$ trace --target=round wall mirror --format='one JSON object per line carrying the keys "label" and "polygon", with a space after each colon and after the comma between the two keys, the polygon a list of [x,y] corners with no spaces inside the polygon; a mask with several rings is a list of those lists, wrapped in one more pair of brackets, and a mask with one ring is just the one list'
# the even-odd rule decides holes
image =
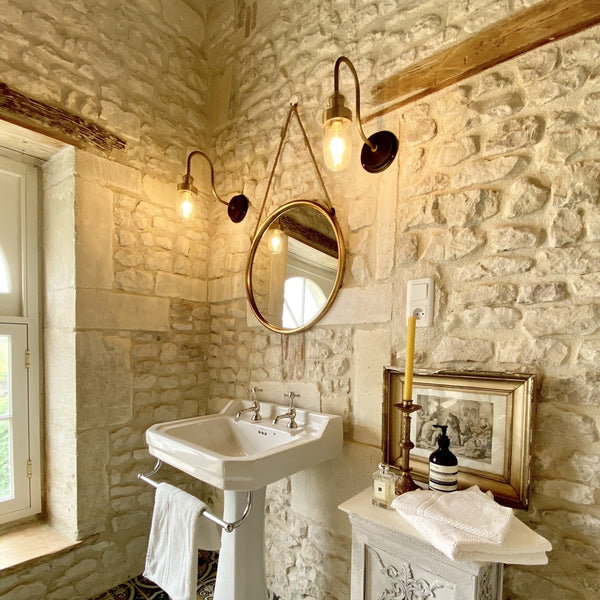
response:
{"label": "round wall mirror", "polygon": [[296,200],[281,206],[262,223],[252,243],[246,269],[246,287],[249,303],[257,319],[268,329],[281,333],[294,333],[306,329],[323,317],[333,302],[342,283],[345,261],[345,248],[340,228],[334,216],[316,202],[307,200]]}

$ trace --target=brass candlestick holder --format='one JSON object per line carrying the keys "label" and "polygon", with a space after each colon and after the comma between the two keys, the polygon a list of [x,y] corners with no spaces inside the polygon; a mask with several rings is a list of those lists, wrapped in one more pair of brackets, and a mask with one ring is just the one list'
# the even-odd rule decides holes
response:
{"label": "brass candlestick holder", "polygon": [[421,406],[413,404],[411,400],[403,400],[403,402],[394,404],[402,413],[401,422],[401,440],[399,444],[401,451],[401,458],[400,473],[395,485],[395,494],[400,495],[406,492],[413,491],[419,489],[410,474],[409,459],[410,451],[414,446],[410,439],[410,433],[411,413],[419,410]]}

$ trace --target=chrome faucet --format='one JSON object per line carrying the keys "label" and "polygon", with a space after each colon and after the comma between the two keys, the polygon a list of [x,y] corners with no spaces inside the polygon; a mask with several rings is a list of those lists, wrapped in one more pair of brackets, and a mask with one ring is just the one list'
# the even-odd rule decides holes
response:
{"label": "chrome faucet", "polygon": [[247,412],[254,411],[251,417],[251,421],[254,422],[260,421],[262,418],[260,414],[260,406],[257,400],[256,393],[264,390],[254,387],[250,388],[252,389],[247,390],[249,394],[252,394],[252,400],[253,404],[250,407],[243,409],[236,413],[235,418],[236,423],[240,419],[243,414]]}
{"label": "chrome faucet", "polygon": [[290,420],[286,427],[292,429],[299,427],[295,421],[296,414],[296,410],[294,406],[294,398],[301,396],[293,392],[284,393],[284,397],[289,397],[289,407],[288,412],[277,416],[273,419],[273,424],[277,424],[280,419],[287,418]]}

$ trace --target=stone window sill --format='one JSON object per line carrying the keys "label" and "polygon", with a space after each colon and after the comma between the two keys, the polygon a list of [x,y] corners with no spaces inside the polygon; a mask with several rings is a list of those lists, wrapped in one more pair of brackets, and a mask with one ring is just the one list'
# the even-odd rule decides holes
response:
{"label": "stone window sill", "polygon": [[54,530],[45,523],[36,522],[27,524],[5,532],[0,533],[0,572],[35,560],[50,555],[81,545],[81,541],[73,541]]}

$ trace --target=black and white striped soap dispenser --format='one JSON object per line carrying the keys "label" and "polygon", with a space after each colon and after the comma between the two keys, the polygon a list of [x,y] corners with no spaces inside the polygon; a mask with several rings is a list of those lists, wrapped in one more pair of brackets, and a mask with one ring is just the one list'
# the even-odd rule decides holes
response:
{"label": "black and white striped soap dispenser", "polygon": [[435,425],[433,426],[441,429],[441,433],[437,439],[438,449],[431,453],[429,460],[429,489],[444,492],[449,492],[457,490],[458,470],[458,461],[455,455],[449,450],[450,440],[446,434],[447,425]]}

